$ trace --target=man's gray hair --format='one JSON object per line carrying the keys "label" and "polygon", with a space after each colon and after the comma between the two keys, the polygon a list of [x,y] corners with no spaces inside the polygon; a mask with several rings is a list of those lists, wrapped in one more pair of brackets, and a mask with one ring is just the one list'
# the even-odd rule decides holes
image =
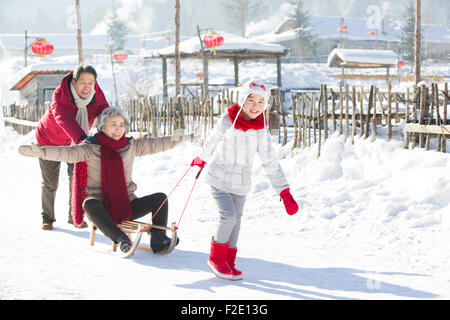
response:
{"label": "man's gray hair", "polygon": [[124,120],[125,129],[125,133],[128,133],[130,128],[130,120],[127,114],[123,109],[116,107],[109,107],[105,109],[104,109],[99,118],[97,124],[97,131],[102,132],[105,125],[109,118],[116,116],[121,116]]}

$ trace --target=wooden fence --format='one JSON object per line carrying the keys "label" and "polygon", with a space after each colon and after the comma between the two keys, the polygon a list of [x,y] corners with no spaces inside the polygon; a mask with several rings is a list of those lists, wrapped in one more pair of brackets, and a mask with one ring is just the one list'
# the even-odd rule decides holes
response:
{"label": "wooden fence", "polygon": [[[353,143],[355,135],[375,140],[377,136],[377,128],[386,127],[388,141],[392,140],[393,128],[405,122],[405,147],[415,146],[417,135],[419,140],[419,146],[429,149],[430,139],[437,138],[437,150],[445,153],[446,139],[450,139],[450,128],[447,124],[448,92],[447,83],[445,89],[439,92],[437,84],[433,84],[431,92],[424,86],[403,92],[393,92],[389,83],[387,90],[383,91],[373,85],[367,92],[362,87],[358,90],[353,86],[328,89],[326,85],[322,85],[319,91],[300,91],[291,95],[291,113],[280,112],[283,119],[282,123],[285,123],[285,117],[291,118],[294,126],[294,137],[293,148],[309,147],[313,144],[318,144],[318,155],[320,155],[321,143],[325,141],[330,134],[337,132],[344,134],[346,139],[351,138]],[[284,137],[283,144],[286,144],[286,128],[284,125]]]}
{"label": "wooden fence", "polygon": [[[405,148],[417,146],[429,149],[431,139],[436,139],[436,150],[446,152],[446,139],[450,139],[450,129],[447,118],[449,101],[447,83],[444,90],[438,90],[437,84],[433,84],[430,89],[424,86],[401,92],[392,91],[390,83],[385,91],[373,86],[368,91],[363,88],[347,87],[328,88],[323,84],[319,90],[297,90],[290,95],[290,102],[284,104],[278,91],[272,91],[267,117],[271,131],[278,130],[279,142],[286,145],[288,138],[288,125],[294,129],[292,149],[308,147],[317,143],[319,156],[321,146],[332,133],[337,132],[354,141],[356,135],[374,140],[382,127],[388,141],[392,139],[393,128],[404,125]],[[131,121],[131,131],[139,136],[150,135],[155,137],[176,134],[181,131],[190,132],[201,130],[204,137],[214,128],[215,118],[223,113],[237,98],[232,91],[224,90],[214,99],[203,100],[182,97],[178,99],[150,97],[133,100],[123,107],[127,112]],[[46,107],[40,106],[15,106],[3,107],[3,115],[5,123],[14,125],[20,133],[25,134],[34,128],[40,117],[44,114]]]}

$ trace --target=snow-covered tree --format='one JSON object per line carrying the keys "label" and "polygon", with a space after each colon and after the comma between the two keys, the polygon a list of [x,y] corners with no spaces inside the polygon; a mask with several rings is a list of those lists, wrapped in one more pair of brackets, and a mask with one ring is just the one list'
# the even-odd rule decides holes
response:
{"label": "snow-covered tree", "polygon": [[105,18],[107,26],[107,33],[111,41],[110,44],[112,50],[121,50],[125,48],[125,36],[127,35],[128,29],[125,21],[120,18],[117,12],[117,9],[115,5],[112,6],[114,7],[110,10]]}
{"label": "snow-covered tree", "polygon": [[268,6],[266,0],[230,0],[221,2],[224,14],[231,23],[240,31],[242,36],[244,37],[248,23],[252,22],[260,18],[264,12],[268,10]]}
{"label": "snow-covered tree", "polygon": [[311,32],[312,28],[309,24],[309,19],[308,12],[303,9],[303,4],[302,0],[289,0],[290,8],[289,10],[285,12],[286,16],[293,21],[294,25],[297,35],[297,54],[301,57],[305,55],[310,55],[314,53],[316,48],[317,44],[312,33]]}
{"label": "snow-covered tree", "polygon": [[415,24],[415,2],[411,0],[405,9],[403,17],[404,22],[401,31],[400,43],[399,48],[401,57],[406,61],[410,62],[412,66],[414,62],[414,46]]}

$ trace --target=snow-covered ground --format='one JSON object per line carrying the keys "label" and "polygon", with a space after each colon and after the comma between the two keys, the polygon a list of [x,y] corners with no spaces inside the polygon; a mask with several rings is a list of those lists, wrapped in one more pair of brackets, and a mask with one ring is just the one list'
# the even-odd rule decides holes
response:
{"label": "snow-covered ground", "polygon": [[[206,263],[218,216],[208,185],[200,177],[179,227],[180,245],[169,255],[158,257],[139,250],[131,259],[121,259],[89,249],[89,230],[75,228],[67,223],[68,209],[68,183],[65,164],[62,166],[56,204],[57,220],[54,231],[40,230],[40,173],[37,159],[21,157],[17,151],[19,146],[34,141],[34,131],[23,137],[0,122],[0,146],[3,213],[0,217],[0,299],[257,299],[450,299],[450,154],[419,150],[404,150],[402,140],[386,142],[382,129],[376,141],[355,138],[354,144],[337,135],[332,135],[322,147],[321,156],[317,159],[317,146],[290,153],[291,141],[283,148],[279,146],[280,161],[291,185],[291,191],[301,206],[300,213],[288,217],[257,158],[254,168],[254,187],[247,199],[239,241],[237,266],[244,271],[245,280],[233,282],[218,279],[208,270]],[[188,167],[199,145],[186,143],[166,152],[140,158],[135,162],[134,179],[138,186],[138,196],[160,191],[169,193]],[[331,71],[323,65],[305,64],[283,65],[283,82],[286,87],[314,87],[323,82],[331,83]],[[124,84],[127,76],[149,94],[161,94],[160,63],[155,62],[146,67],[137,65],[118,69]],[[178,221],[196,174],[194,167],[169,199],[169,221]],[[254,74],[267,82],[276,82],[275,66],[254,62],[242,64],[241,77],[244,81]],[[112,78],[108,64],[96,65],[99,72],[99,83],[113,101]],[[210,63],[210,74],[216,75],[215,81],[233,82],[232,65],[228,68]],[[2,73],[11,75],[20,64],[19,58],[1,62]],[[183,63],[183,76],[188,79],[200,65]],[[111,242],[98,231],[96,247],[109,248]],[[2,98],[8,98],[7,85],[2,81]],[[448,73],[448,69],[436,67],[436,72]]]}
{"label": "snow-covered ground", "polygon": [[[301,205],[300,213],[288,217],[258,161],[254,168],[254,189],[248,196],[242,226],[237,264],[245,273],[244,281],[234,282],[218,279],[210,273],[206,265],[211,237],[215,229],[218,216],[207,184],[200,178],[179,226],[180,245],[169,255],[158,257],[139,250],[131,259],[121,259],[89,249],[89,231],[76,229],[67,223],[68,182],[63,165],[56,204],[57,220],[54,231],[40,231],[40,175],[37,159],[21,157],[17,151],[18,146],[32,142],[33,133],[23,137],[0,124],[0,152],[4,166],[0,171],[4,212],[0,217],[2,228],[0,246],[0,299],[446,299],[450,298],[449,260],[450,256],[450,155],[430,151],[402,149],[402,142],[389,142],[379,139],[374,142],[357,138],[354,145],[339,136],[333,136],[326,142],[318,160],[316,147],[297,151],[293,157],[287,156],[281,163],[291,184],[292,193]],[[138,185],[138,196],[160,191],[168,193],[183,174],[199,147],[194,144],[187,143],[167,152],[139,158],[135,165],[134,178]],[[193,168],[170,198],[170,221],[178,221],[197,171]],[[98,232],[96,247],[109,248],[110,241]],[[289,153],[287,147],[280,150],[280,155]]]}

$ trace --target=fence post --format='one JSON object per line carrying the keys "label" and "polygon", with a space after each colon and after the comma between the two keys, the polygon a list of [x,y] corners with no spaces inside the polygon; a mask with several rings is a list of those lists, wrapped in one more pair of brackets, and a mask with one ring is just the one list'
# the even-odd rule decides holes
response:
{"label": "fence post", "polygon": [[347,140],[349,136],[349,88],[348,84],[346,84],[345,91],[345,140]]}
{"label": "fence post", "polygon": [[[448,99],[448,85],[446,82],[444,88],[444,92],[443,117],[443,125],[447,125],[447,117]],[[444,138],[442,140],[442,145],[441,150],[442,152],[446,152],[446,140],[445,135]]]}
{"label": "fence post", "polygon": [[[276,95],[279,89],[278,88],[274,88],[270,90],[271,97],[270,102],[271,100],[271,103],[269,111],[269,129],[271,133],[277,131],[279,132],[280,128],[280,124],[279,107],[275,98]],[[280,138],[280,133],[279,135],[279,140]]]}
{"label": "fence post", "polygon": [[375,141],[376,139],[376,122],[377,118],[376,105],[376,99],[378,88],[376,87],[374,87],[373,101],[372,103],[373,107],[372,118],[371,120],[372,124],[372,141]]}
{"label": "fence post", "polygon": [[354,137],[356,134],[356,90],[355,86],[352,86],[352,144],[354,144]]}
{"label": "fence post", "polygon": [[[424,85],[421,86],[420,97],[420,107],[419,120],[419,124],[424,124],[425,107],[426,93],[426,86]],[[420,148],[424,148],[425,144],[424,143],[424,135],[423,133],[419,133],[419,146]]]}
{"label": "fence post", "polygon": [[[407,88],[406,98],[405,115],[405,126],[408,124],[409,120],[409,96],[410,98],[409,92],[409,88]],[[405,149],[409,149],[409,134],[406,130],[405,133],[405,146],[404,144]]]}
{"label": "fence post", "polygon": [[365,121],[365,139],[367,139],[369,135],[369,134],[370,114],[373,102],[373,95],[374,87],[375,86],[371,85],[369,96],[367,112],[367,115]]}
{"label": "fence post", "polygon": [[388,82],[388,96],[387,113],[388,137],[388,141],[390,141],[392,136],[392,132],[391,115],[392,108],[391,104],[392,102],[391,89],[391,82]]}
{"label": "fence post", "polygon": [[322,102],[323,100],[323,104],[324,124],[324,143],[327,139],[328,133],[328,103],[327,86],[325,83],[323,86],[323,97]]}
{"label": "fence post", "polygon": [[296,95],[292,94],[291,95],[291,101],[292,113],[292,117],[294,129],[294,138],[293,145],[291,150],[295,149],[297,146],[298,134],[298,130],[296,118]]}

